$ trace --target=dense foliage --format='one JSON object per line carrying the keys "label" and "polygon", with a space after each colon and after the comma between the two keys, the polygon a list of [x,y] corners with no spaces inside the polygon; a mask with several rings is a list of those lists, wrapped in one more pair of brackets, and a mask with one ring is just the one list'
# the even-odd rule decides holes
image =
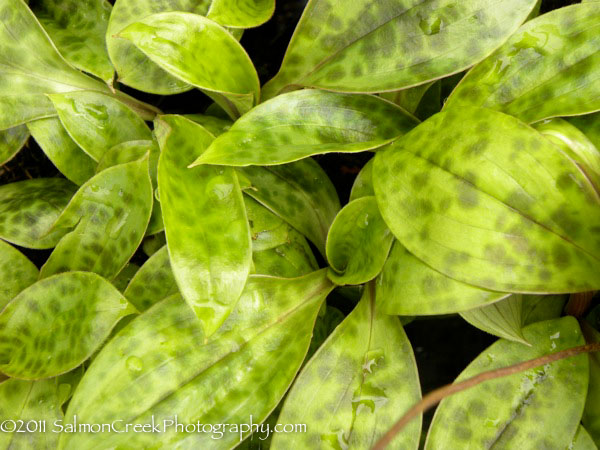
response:
{"label": "dense foliage", "polygon": [[[262,86],[253,63],[240,42],[244,30],[267,23],[276,8],[271,0],[0,0],[0,164],[11,161],[31,137],[62,175],[27,179],[0,185],[0,448],[177,448],[370,449],[422,396],[415,356],[403,326],[418,316],[460,314],[468,323],[499,338],[466,367],[457,380],[600,340],[600,306],[589,301],[600,287],[600,27],[600,1],[592,0],[542,13],[537,0],[354,0],[309,0],[276,76]],[[477,385],[442,401],[430,425],[423,430],[421,415],[394,436],[390,448],[596,449],[600,444],[600,353],[583,353]],[[342,206],[333,183],[313,156],[335,153],[373,155],[355,179],[348,203]],[[157,108],[155,99],[196,89],[212,100],[209,108],[187,115]],[[49,250],[40,268],[25,255],[32,250]],[[329,299],[343,299],[342,313]]]}

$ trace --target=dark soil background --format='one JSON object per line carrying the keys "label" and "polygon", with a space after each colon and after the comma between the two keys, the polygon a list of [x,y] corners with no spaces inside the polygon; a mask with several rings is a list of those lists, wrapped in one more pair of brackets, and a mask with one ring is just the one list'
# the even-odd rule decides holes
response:
{"label": "dark soil background", "polygon": [[[493,342],[496,338],[474,328],[457,315],[418,319],[406,325],[405,329],[415,352],[423,393],[427,393],[435,388],[453,381],[456,377],[476,356]],[[307,0],[278,0],[274,17],[263,26],[246,31],[240,41],[254,62],[262,83],[268,81],[278,70],[290,39]],[[0,185],[30,178],[62,176],[31,138],[28,144],[12,161],[0,167]],[[372,154],[335,154],[319,156],[317,160],[327,173],[336,187],[343,205],[347,202],[354,178]],[[209,99],[197,90],[173,96],[155,96],[121,86],[121,89],[142,100],[154,104],[167,113],[196,113],[204,110],[210,103]],[[541,13],[560,7],[580,2],[572,0],[542,0]],[[42,265],[51,251],[21,250],[38,266]],[[333,303],[347,312],[352,308],[350,304],[343,305],[343,300],[339,296]],[[424,429],[430,421],[433,412],[425,414]],[[137,263],[143,262],[143,256],[137,254]]]}

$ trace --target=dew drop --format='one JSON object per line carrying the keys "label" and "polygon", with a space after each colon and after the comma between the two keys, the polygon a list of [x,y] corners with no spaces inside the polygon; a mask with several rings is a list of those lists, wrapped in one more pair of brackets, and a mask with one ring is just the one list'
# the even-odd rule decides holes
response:
{"label": "dew drop", "polygon": [[360,217],[359,218],[356,222],[356,225],[358,228],[365,229],[368,227],[369,223],[369,215],[370,214],[366,213]]}

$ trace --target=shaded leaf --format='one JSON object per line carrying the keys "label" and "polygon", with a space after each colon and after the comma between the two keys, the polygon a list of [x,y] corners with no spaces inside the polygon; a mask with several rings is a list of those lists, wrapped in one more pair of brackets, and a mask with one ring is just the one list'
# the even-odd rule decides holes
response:
{"label": "shaded leaf", "polygon": [[412,88],[404,89],[397,91],[384,92],[379,94],[381,97],[398,105],[410,113],[414,114],[424,95],[435,82],[435,80]]}
{"label": "shaded leaf", "polygon": [[37,281],[39,272],[35,265],[20,252],[12,246],[0,240],[0,312],[5,307],[7,303],[23,290]]}
{"label": "shaded leaf", "polygon": [[275,9],[275,0],[212,0],[211,6],[208,12],[207,17],[225,26],[239,28],[250,28],[258,26],[269,20],[273,14]]}
{"label": "shaded leaf", "polygon": [[383,313],[398,315],[433,315],[454,313],[490,304],[507,297],[508,293],[498,292],[479,288],[453,279],[435,270],[414,256],[400,242],[395,241],[382,271],[377,279],[377,304]]}
{"label": "shaded leaf", "polygon": [[103,83],[79,72],[66,62],[58,52],[37,20],[23,0],[4,0],[0,6],[0,19],[3,25],[0,29],[0,41],[3,45],[0,50],[0,130],[10,128],[37,119],[55,115],[54,107],[45,94],[73,91],[81,89],[90,89],[108,92],[108,87]]}
{"label": "shaded leaf", "polygon": [[[600,352],[589,353],[590,369],[590,377],[586,403],[582,418],[582,422],[593,439],[596,445],[600,445]],[[592,342],[600,342],[600,333],[593,330],[586,329],[587,333],[589,330],[588,339]]]}
{"label": "shaded leaf", "polygon": [[445,109],[469,105],[493,108],[517,117],[528,123],[551,117],[584,114],[600,109],[600,85],[597,81],[600,68],[600,42],[597,38],[600,19],[600,8],[597,3],[574,5],[552,11],[527,22],[501,47],[491,56],[473,68],[456,88],[445,104]]}
{"label": "shaded leaf", "polygon": [[228,119],[216,117],[210,115],[196,114],[191,114],[183,116],[201,125],[205,128],[212,134],[215,136],[218,136],[228,130],[232,126],[232,121]]}
{"label": "shaded leaf", "polygon": [[308,238],[318,249],[325,256],[325,242],[329,228],[340,208],[339,200],[335,188],[324,171],[314,160],[308,158],[292,163],[283,165],[266,167],[251,166],[237,170],[251,182],[251,187],[244,192],[265,206]]}
{"label": "shaded leaf", "polygon": [[346,205],[338,214],[330,227],[327,238],[326,249],[327,259],[331,267],[328,276],[337,284],[361,284],[375,278],[381,270],[386,260],[394,238],[380,214],[375,197],[370,196],[355,200]]}
{"label": "shaded leaf", "polygon": [[555,319],[561,316],[565,305],[568,299],[568,295],[522,295],[523,301],[522,307],[523,311],[523,326],[533,323],[546,320]]}
{"label": "shaded leaf", "polygon": [[0,371],[12,377],[23,379],[37,379],[55,376],[68,371],[78,366],[91,355],[109,334],[114,325],[123,317],[136,312],[135,308],[131,306],[115,287],[99,276],[88,272],[70,272],[42,280],[24,290],[12,300],[0,314]]}
{"label": "shaded leaf", "polygon": [[58,117],[51,117],[47,118],[28,122],[27,127],[34,138],[46,155],[62,174],[67,178],[78,185],[83,184],[93,176],[95,171],[96,162],[73,141],[63,126]]}
{"label": "shaded leaf", "polygon": [[250,59],[241,45],[223,28],[216,23],[200,15],[181,12],[166,12],[144,17],[139,21],[131,24],[119,32],[118,36],[129,40],[155,63],[173,76],[202,90],[227,111],[230,116],[237,117],[250,109],[258,101],[260,90],[258,76]]}
{"label": "shaded leaf", "polygon": [[39,178],[7,184],[0,186],[0,238],[17,245],[28,248],[45,249],[54,247],[65,233],[65,230],[52,229],[52,226],[76,191],[77,187],[67,180],[59,178]]}
{"label": "shaded leaf", "polygon": [[207,13],[212,0],[179,0],[176,4],[171,0],[116,0],[110,18],[106,35],[106,44],[111,60],[117,70],[119,82],[142,91],[165,95],[179,93],[191,89],[188,84],[170,75],[149,59],[129,41],[116,37],[118,33],[129,25],[151,14],[176,10],[190,12],[202,15]]}
{"label": "shaded leaf", "polygon": [[114,279],[113,277],[112,283],[120,292],[124,292],[127,287],[137,272],[140,268],[139,266],[133,263],[128,263],[118,274]]}
{"label": "shaded leaf", "polygon": [[[278,424],[301,423],[306,424],[306,433],[277,433],[273,438],[271,449],[310,448],[339,448],[370,449],[379,438],[415,403],[420,400],[420,388],[416,365],[411,346],[397,318],[378,314],[370,288],[365,290],[362,300],[354,310],[335,330],[307,364],[298,377],[285,401]],[[420,416],[404,429],[393,442],[392,447],[417,449],[420,435],[421,422]]]}
{"label": "shaded leaf", "polygon": [[[105,346],[87,371],[69,406],[66,416],[69,423],[76,414],[78,422],[103,423],[118,419],[134,423],[146,423],[153,415],[156,421],[171,420],[177,415],[179,423],[246,423],[251,414],[255,423],[262,422],[277,404],[291,383],[305,356],[317,313],[324,299],[333,287],[327,280],[325,269],[300,278],[289,280],[258,276],[251,277],[234,311],[215,335],[206,342],[200,323],[190,309],[177,295],[158,304],[133,321]],[[63,434],[58,448],[85,448],[101,437],[105,446],[125,446],[140,448],[159,445],[169,448],[177,446],[203,448],[215,446],[210,433],[176,433],[172,426],[164,433]],[[239,443],[241,434],[225,431],[218,444],[223,447],[233,447]]]}
{"label": "shaded leaf", "polygon": [[291,162],[313,155],[332,152],[359,152],[380,147],[413,128],[419,122],[400,108],[375,96],[342,94],[313,90],[302,90],[279,96],[258,106],[235,122],[227,132],[218,137],[193,164],[217,164],[238,166],[257,165],[273,165]]}
{"label": "shaded leaf", "polygon": [[564,119],[575,126],[584,133],[589,140],[595,145],[597,149],[600,149],[600,113],[590,114],[581,116],[569,117]]}
{"label": "shaded leaf", "polygon": [[419,0],[400,2],[376,2],[369,0],[346,2],[341,9],[337,3],[324,0],[312,0],[307,6],[291,40],[279,72],[264,88],[266,98],[272,97],[282,90],[297,86],[309,86],[348,92],[379,92],[397,90],[417,85],[461,71],[486,57],[506,40],[527,17],[535,5],[535,0],[506,0],[495,2],[481,0],[424,2]]}
{"label": "shaded leaf", "polygon": [[36,16],[60,52],[68,62],[78,69],[88,72],[108,83],[112,83],[114,70],[108,56],[105,43],[105,36],[111,11],[111,4],[106,0],[37,0],[33,6],[33,10]]}
{"label": "shaded leaf", "polygon": [[123,103],[107,95],[91,91],[79,91],[60,94],[54,94],[49,96],[53,103],[64,127],[74,141],[90,156],[97,162],[111,147],[124,142],[135,140],[151,140],[151,134],[150,130],[143,120],[131,109]]}
{"label": "shaded leaf", "polygon": [[158,168],[158,180],[164,224],[171,265],[181,293],[201,322],[207,336],[213,334],[228,316],[240,296],[251,267],[251,243],[250,232],[242,195],[235,172],[232,168],[209,166],[187,169],[189,165],[215,138],[201,126],[181,116],[162,116],[156,123],[156,133],[161,150]]}
{"label": "shaded leaf", "polygon": [[597,269],[600,261],[600,201],[592,186],[573,161],[541,135],[515,118],[488,109],[460,108],[437,114],[376,155],[373,170],[374,187],[381,213],[395,236],[410,252],[433,268],[455,279],[488,289],[511,292],[554,293],[596,290],[600,285]]}
{"label": "shaded leaf", "polygon": [[163,231],[155,235],[149,236],[144,239],[142,246],[143,251],[148,257],[152,255],[166,244],[166,238]]}
{"label": "shaded leaf", "polygon": [[371,196],[375,195],[372,180],[372,167],[374,161],[372,157],[365,165],[361,170],[357,176],[352,186],[349,200],[350,202],[359,198],[367,196]]}
{"label": "shaded leaf", "polygon": [[598,447],[594,443],[590,434],[586,431],[584,427],[580,425],[571,444],[567,447],[571,450],[598,450]]}
{"label": "shaded leaf", "polygon": [[[588,383],[588,355],[579,355],[505,377],[488,381],[444,399],[437,408],[425,445],[426,450],[435,449],[462,448],[475,445],[479,448],[519,448],[525,441],[530,448],[567,448],[578,429]],[[496,369],[583,344],[584,340],[576,320],[570,317],[537,323],[522,329],[526,340],[531,343],[531,347],[502,339],[493,344],[476,358],[459,376],[456,381],[464,380],[485,371]]]}
{"label": "shaded leaf", "polygon": [[93,177],[79,189],[54,225],[53,230],[67,229],[68,233],[61,239],[41,270],[42,278],[61,272],[79,270],[94,272],[108,279],[115,277],[127,263],[141,242],[149,220],[152,206],[152,192],[148,169],[148,157],[137,161],[112,167]]}
{"label": "shaded leaf", "polygon": [[462,312],[460,314],[464,319],[472,325],[482,330],[498,337],[527,345],[531,345],[526,340],[522,333],[523,319],[523,299],[521,294],[515,294],[489,305]]}
{"label": "shaded leaf", "polygon": [[26,126],[22,125],[19,126],[0,131],[0,166],[10,161],[23,147],[26,143],[29,137],[29,133]]}
{"label": "shaded leaf", "polygon": [[[344,320],[345,316],[340,310],[330,305],[324,304],[317,318],[313,332],[313,336],[310,345],[309,350],[305,359],[305,365],[314,354],[322,345],[343,320]],[[277,419],[276,417],[275,423],[277,423]]]}

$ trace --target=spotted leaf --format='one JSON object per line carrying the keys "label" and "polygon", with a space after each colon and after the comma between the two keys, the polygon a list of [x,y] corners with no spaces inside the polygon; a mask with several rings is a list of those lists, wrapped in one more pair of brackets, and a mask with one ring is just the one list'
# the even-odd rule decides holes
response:
{"label": "spotted leaf", "polygon": [[78,185],[83,184],[93,176],[95,170],[96,162],[73,141],[57,117],[51,117],[47,118],[28,122],[27,127],[35,140],[46,155],[65,177]]}
{"label": "spotted leaf", "polygon": [[551,117],[583,114],[600,110],[600,84],[598,80],[600,68],[600,41],[597,37],[600,20],[600,4],[593,2],[589,4],[580,4],[554,10],[525,23],[510,39],[491,56],[473,68],[461,82],[446,102],[445,109],[469,105],[493,108],[517,117],[528,123]]}
{"label": "spotted leaf", "polygon": [[66,372],[78,366],[90,356],[108,336],[114,325],[123,317],[136,312],[135,308],[127,302],[115,287],[99,276],[88,272],[69,272],[42,280],[27,288],[14,298],[0,314],[0,371],[12,377],[23,379],[38,379],[52,377]]}
{"label": "spotted leaf", "polygon": [[[415,403],[420,400],[420,389],[416,366],[411,346],[397,318],[377,313],[371,289],[366,289],[362,299],[351,314],[339,325],[307,364],[298,377],[286,399],[278,420],[279,424],[300,423],[306,424],[306,433],[282,433],[274,435],[271,449],[307,448],[339,448],[370,449],[379,438]],[[421,420],[420,416],[404,429],[393,442],[392,448],[417,449],[420,436]]]}
{"label": "spotted leaf", "polygon": [[131,24],[119,32],[119,36],[129,40],[151,60],[167,72],[184,82],[199,88],[213,99],[233,117],[237,117],[250,109],[258,101],[260,90],[258,76],[250,59],[242,47],[229,32],[216,23],[200,15],[181,12],[167,12],[144,17],[139,21]]}
{"label": "spotted leaf", "polygon": [[94,272],[108,279],[115,277],[127,263],[140,244],[149,221],[152,205],[152,194],[151,183],[148,171],[148,157],[136,161],[112,167],[93,177],[80,188],[52,228],[56,230],[66,229],[68,233],[60,241],[41,270],[41,278],[61,272],[79,270]]}
{"label": "spotted leaf", "polygon": [[463,318],[472,325],[484,331],[496,336],[509,340],[527,345],[530,345],[524,337],[522,332],[523,320],[523,299],[521,294],[514,294],[504,299],[489,305],[462,312],[460,314]]}
{"label": "spotted leaf", "polygon": [[250,181],[251,185],[245,192],[294,227],[315,244],[321,253],[325,256],[325,243],[328,230],[340,208],[340,204],[336,190],[324,171],[314,160],[309,158],[292,163],[283,165],[266,167],[252,166],[238,169],[240,173]]}
{"label": "spotted leaf", "polygon": [[373,170],[374,187],[380,210],[389,227],[401,243],[414,255],[433,268],[452,278],[487,289],[511,292],[556,293],[594,290],[600,287],[598,268],[600,261],[600,203],[593,186],[572,160],[536,131],[514,118],[491,110],[465,107],[436,114],[395,143],[376,155]]}
{"label": "spotted leaf", "polygon": [[[218,332],[206,341],[201,324],[180,297],[174,296],[156,305],[134,320],[103,348],[86,373],[69,405],[65,420],[70,423],[76,414],[78,422],[103,423],[119,419],[134,423],[146,423],[153,415],[157,421],[172,420],[176,413],[179,423],[246,423],[251,414],[255,424],[262,422],[277,404],[293,380],[307,352],[315,319],[323,301],[333,287],[327,280],[325,269],[297,279],[283,279],[259,276],[251,277],[235,309]],[[178,446],[201,448],[215,446],[209,433],[176,433],[174,427],[169,427],[165,433],[116,433],[92,435],[80,433],[62,435],[59,448],[84,448],[102,439],[103,445],[110,447],[124,445],[138,448],[161,445],[169,449]],[[218,444],[228,448],[239,444],[240,434],[226,431]]]}
{"label": "spotted leaf", "polygon": [[337,3],[326,0],[312,0],[308,4],[292,38],[278,75],[265,86],[264,95],[269,98],[286,89],[297,86],[309,86],[347,92],[379,92],[397,90],[417,85],[461,71],[488,56],[514,32],[534,8],[536,0],[505,0],[494,2],[483,0],[458,1],[454,0],[385,2],[369,0],[346,2],[341,9]]}
{"label": "spotted leaf", "polygon": [[67,180],[59,178],[40,178],[7,184],[0,186],[0,238],[19,246],[37,249],[45,249],[54,247],[65,233],[65,230],[53,230],[52,226],[64,209],[75,192],[77,187]]}
{"label": "spotted leaf", "polygon": [[[456,448],[463,448],[470,445],[480,448],[517,448],[525,441],[530,448],[567,448],[572,441],[578,428],[584,404],[588,381],[588,355],[579,355],[516,374],[488,381],[444,399],[437,409],[427,437],[425,450]],[[584,340],[576,320],[570,316],[565,318],[537,323],[524,328],[523,333],[531,347],[502,339],[493,344],[476,358],[459,376],[456,381],[461,381],[485,371],[496,369],[583,344]]]}
{"label": "spotted leaf", "polygon": [[0,240],[0,311],[4,308],[6,304],[24,289],[36,282],[39,274],[38,270],[32,262],[20,252],[12,246]]}
{"label": "spotted leaf", "polygon": [[60,52],[74,67],[92,74],[108,83],[112,82],[114,71],[106,50],[105,37],[112,5],[106,0],[42,0],[33,3],[33,11],[40,22]]}
{"label": "spotted leaf", "polygon": [[135,140],[151,140],[151,134],[150,130],[143,120],[130,108],[116,99],[98,92],[88,91],[80,91],[68,93],[49,95],[64,127],[74,141],[92,158],[97,162],[112,147],[123,142]]}
{"label": "spotted leaf", "polygon": [[65,92],[83,89],[99,90],[108,92],[108,87],[103,83],[79,72],[63,59],[37,20],[23,0],[4,0],[0,6],[0,20],[3,25],[0,29],[0,94],[0,130],[20,125],[32,120],[55,115],[54,107],[45,94]]}
{"label": "spotted leaf", "polygon": [[329,229],[326,246],[326,256],[331,267],[329,278],[337,284],[361,284],[375,278],[382,268],[386,260],[393,241],[393,236],[380,214],[375,197],[369,196],[352,201],[339,212]]}
{"label": "spotted leaf", "polygon": [[0,166],[11,160],[23,147],[26,143],[29,137],[29,133],[26,126],[22,125],[0,131]]}
{"label": "spotted leaf", "polygon": [[334,152],[358,152],[379,148],[414,127],[419,122],[400,108],[375,96],[339,94],[315,90],[303,90],[285,94],[258,106],[235,122],[227,132],[218,137],[193,164],[215,164],[239,166],[256,165],[273,165],[291,162],[313,155]]}
{"label": "spotted leaf", "polygon": [[269,20],[273,14],[275,9],[275,0],[213,0],[207,15],[207,17],[225,26],[237,28],[249,28],[258,26]]}
{"label": "spotted leaf", "polygon": [[156,122],[156,132],[161,150],[158,168],[158,182],[166,236],[172,268],[180,290],[183,296],[202,323],[207,336],[213,334],[228,316],[240,296],[251,268],[251,237],[242,195],[236,175],[232,168],[209,166],[188,169],[189,164],[207,147],[215,137],[199,125],[181,116],[163,116]]}

